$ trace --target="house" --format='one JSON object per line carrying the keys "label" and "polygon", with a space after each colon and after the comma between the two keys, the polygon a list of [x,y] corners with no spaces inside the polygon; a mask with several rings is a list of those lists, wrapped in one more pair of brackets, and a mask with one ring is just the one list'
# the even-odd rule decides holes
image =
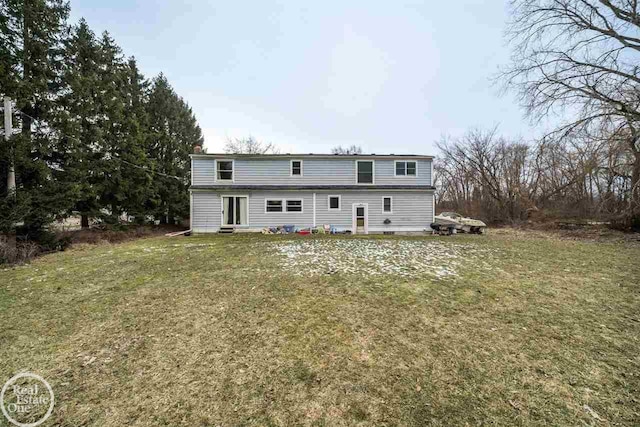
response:
{"label": "house", "polygon": [[421,232],[429,228],[434,216],[434,189],[432,179],[432,157],[421,155],[392,155],[274,154],[265,155],[243,154],[191,154],[192,184],[190,188],[191,206],[191,229],[196,233],[227,231],[259,231],[267,227],[291,224],[301,228],[330,224],[338,229],[350,230],[354,233]]}

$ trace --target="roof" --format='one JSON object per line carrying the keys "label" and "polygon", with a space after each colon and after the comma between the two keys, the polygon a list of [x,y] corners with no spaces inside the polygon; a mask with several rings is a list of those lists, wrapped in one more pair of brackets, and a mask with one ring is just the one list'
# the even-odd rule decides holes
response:
{"label": "roof", "polygon": [[420,159],[432,160],[434,156],[415,154],[377,154],[373,153],[369,154],[332,154],[310,153],[292,153],[270,154],[243,154],[221,153],[199,153],[195,154],[191,154],[191,158],[225,158],[223,157],[232,158],[285,158],[289,159],[302,158],[350,158],[354,159],[363,158],[369,158],[373,159],[377,158]]}
{"label": "roof", "polygon": [[357,185],[307,185],[303,184],[295,185],[287,185],[235,184],[215,184],[213,185],[192,185],[189,189],[196,190],[361,190],[407,190],[430,191],[435,190],[435,186],[425,185],[404,185],[400,184],[396,185],[365,185],[361,184]]}

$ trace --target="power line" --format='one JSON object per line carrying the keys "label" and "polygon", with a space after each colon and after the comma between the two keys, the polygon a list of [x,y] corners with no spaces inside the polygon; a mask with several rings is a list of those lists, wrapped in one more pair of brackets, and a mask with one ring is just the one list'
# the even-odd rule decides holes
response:
{"label": "power line", "polygon": [[[166,174],[158,171],[150,170],[145,166],[138,165],[127,161],[118,157],[112,157],[111,159],[117,160],[129,165],[143,170],[153,175],[154,174],[162,176],[180,181],[184,181],[185,178],[181,178],[177,176]],[[35,118],[28,114],[18,109],[14,110],[25,116],[30,118],[38,124],[40,124],[40,120]]]}
{"label": "power line", "polygon": [[127,161],[118,157],[113,157],[112,159],[118,160],[129,165],[146,171],[152,174],[155,174],[174,179],[181,181],[184,181],[184,178],[163,173],[158,171],[150,170],[147,167],[138,165]]}

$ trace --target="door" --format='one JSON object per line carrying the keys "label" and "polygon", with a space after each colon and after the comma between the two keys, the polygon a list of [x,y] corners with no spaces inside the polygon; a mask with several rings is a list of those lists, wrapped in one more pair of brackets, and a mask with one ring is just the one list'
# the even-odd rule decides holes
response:
{"label": "door", "polygon": [[359,203],[353,204],[352,215],[353,213],[352,228],[352,232],[355,234],[368,234],[368,205],[365,203]]}
{"label": "door", "polygon": [[222,196],[222,226],[229,226],[248,225],[248,196]]}

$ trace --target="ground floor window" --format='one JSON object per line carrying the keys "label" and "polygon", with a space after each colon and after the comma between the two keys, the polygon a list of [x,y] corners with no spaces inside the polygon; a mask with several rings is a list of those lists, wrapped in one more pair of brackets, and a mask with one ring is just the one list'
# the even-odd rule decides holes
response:
{"label": "ground floor window", "polygon": [[286,200],[286,211],[289,212],[302,212],[303,209],[302,204],[302,200],[300,199],[298,200]]}
{"label": "ground floor window", "polygon": [[340,210],[341,208],[341,197],[338,195],[332,195],[328,196],[328,209],[331,210]]}
{"label": "ground floor window", "polygon": [[267,213],[272,212],[303,212],[303,203],[302,199],[266,199],[265,202],[265,210]]}
{"label": "ground floor window", "polygon": [[383,213],[392,213],[392,197],[383,197]]}
{"label": "ground floor window", "polygon": [[283,201],[281,200],[266,200],[266,212],[282,212],[283,210]]}

